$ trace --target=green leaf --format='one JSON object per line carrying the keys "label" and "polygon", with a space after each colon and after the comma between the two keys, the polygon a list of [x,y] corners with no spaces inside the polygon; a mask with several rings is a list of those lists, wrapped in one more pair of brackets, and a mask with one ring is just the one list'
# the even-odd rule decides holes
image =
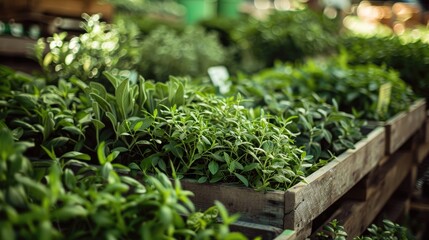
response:
{"label": "green leaf", "polygon": [[97,94],[95,93],[90,93],[90,95],[92,98],[93,99],[98,103],[99,107],[105,111],[106,112],[112,112],[112,109],[109,103],[103,98]]}
{"label": "green leaf", "polygon": [[48,190],[44,185],[34,181],[34,180],[25,176],[20,176],[15,178],[17,182],[18,182],[24,185],[27,189],[28,193],[30,196],[30,197],[35,198],[39,200],[41,200],[47,197],[48,197]]}
{"label": "green leaf", "polygon": [[76,205],[72,206],[67,206],[57,209],[52,212],[52,218],[58,220],[63,221],[72,220],[70,219],[84,218],[88,215],[88,211],[86,209],[79,205]]}
{"label": "green leaf", "polygon": [[109,81],[115,89],[116,89],[119,84],[121,80],[120,80],[116,77],[111,74],[110,72],[106,71],[104,72],[103,73],[103,74]]}
{"label": "green leaf", "polygon": [[203,183],[207,182],[208,178],[205,176],[200,177],[197,181],[199,183]]}
{"label": "green leaf", "polygon": [[15,232],[11,223],[12,222],[4,221],[0,221],[0,238],[4,240],[9,240],[16,239],[16,237]]}
{"label": "green leaf", "polygon": [[106,160],[109,162],[111,162],[119,156],[120,152],[118,151],[113,151],[108,155]]}
{"label": "green leaf", "polygon": [[118,111],[120,115],[122,120],[125,120],[127,117],[128,111],[129,113],[128,109],[134,107],[129,105],[132,103],[128,100],[129,98],[129,81],[127,80],[123,80],[119,85],[115,92],[116,103],[118,107]]}
{"label": "green leaf", "polygon": [[245,166],[244,167],[243,171],[246,172],[251,171],[257,168],[258,168],[259,164],[260,163],[252,163],[250,164],[249,164]]}
{"label": "green leaf", "polygon": [[201,138],[205,144],[210,145],[211,145],[210,141],[204,136],[202,134]]}
{"label": "green leaf", "polygon": [[103,165],[106,163],[107,163],[107,161],[105,153],[105,142],[101,142],[97,148],[97,154],[99,161],[100,164]]}
{"label": "green leaf", "polygon": [[51,147],[51,150],[48,149],[42,145],[41,147],[47,154],[52,160],[56,160],[57,159],[55,153],[53,149]]}
{"label": "green leaf", "polygon": [[[14,144],[13,137],[11,132],[6,126],[2,126],[0,125],[0,150],[0,156],[2,160],[5,160],[9,158],[9,156],[13,154],[14,152]],[[0,123],[1,125],[1,121]]]}
{"label": "green leaf", "polygon": [[65,183],[65,184],[69,190],[74,189],[76,186],[77,181],[75,176],[73,172],[69,169],[65,169],[64,173]]}
{"label": "green leaf", "polygon": [[208,166],[209,170],[210,171],[212,175],[214,175],[218,172],[219,168],[219,166],[217,162],[213,160],[213,161],[210,162]]}
{"label": "green leaf", "polygon": [[80,152],[74,151],[70,151],[72,152],[68,152],[61,156],[61,158],[71,158],[80,160],[84,160],[88,161],[92,159],[91,158],[88,154],[85,154]]}
{"label": "green leaf", "polygon": [[135,124],[133,128],[133,131],[137,131],[140,130],[141,126],[142,128],[143,122],[144,121],[139,121],[136,123]]}
{"label": "green leaf", "polygon": [[62,128],[63,130],[75,135],[77,135],[84,136],[83,132],[78,128],[75,126],[66,126]]}
{"label": "green leaf", "polygon": [[236,173],[233,174],[247,187],[249,186],[249,184],[247,178],[246,179],[243,175]]}
{"label": "green leaf", "polygon": [[138,165],[134,162],[131,163],[127,166],[132,170],[141,171],[141,169],[139,165]]}
{"label": "green leaf", "polygon": [[92,119],[91,121],[98,130],[99,128],[99,130],[105,127],[105,124],[99,120],[97,119]]}

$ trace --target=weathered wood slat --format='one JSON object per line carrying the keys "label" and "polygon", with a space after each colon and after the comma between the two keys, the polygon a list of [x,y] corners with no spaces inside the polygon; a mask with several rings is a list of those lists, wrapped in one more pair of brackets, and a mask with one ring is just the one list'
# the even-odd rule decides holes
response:
{"label": "weathered wood slat", "polygon": [[399,186],[405,178],[409,172],[413,163],[413,154],[411,150],[406,152],[399,152],[392,156],[392,160],[377,170],[377,174],[381,176],[380,178],[374,179],[372,186],[375,190],[373,195],[366,201],[345,201],[331,217],[325,222],[327,223],[333,219],[337,219],[344,227],[350,239],[363,233],[366,229],[374,220]]}
{"label": "weathered wood slat", "polygon": [[423,162],[426,157],[428,157],[429,153],[429,142],[426,142],[418,146],[417,153],[416,152],[417,163],[420,164]]}
{"label": "weathered wood slat", "polygon": [[199,184],[194,182],[182,181],[183,188],[194,192],[195,196],[192,200],[197,207],[203,210],[213,205],[214,200],[222,202],[231,213],[240,213],[242,221],[262,224],[284,229],[289,229],[298,231],[308,225],[320,214],[350,189],[372,169],[377,165],[379,160],[384,157],[385,149],[385,128],[379,127],[373,131],[364,139],[357,143],[355,149],[346,151],[336,159],[306,178],[306,182],[300,183],[286,191],[281,191],[257,192],[251,189],[224,184]]}
{"label": "weathered wood slat", "polygon": [[426,103],[424,99],[416,101],[410,108],[409,111],[400,113],[395,117],[389,120],[385,123],[387,138],[386,153],[391,154],[395,152],[420,128],[426,119]]}
{"label": "weathered wood slat", "polygon": [[241,217],[240,219],[244,221],[269,225],[276,227],[283,228],[284,204],[284,191],[257,192],[253,189],[223,184],[201,184],[194,182],[182,181],[182,185],[184,189],[192,191],[196,195],[192,199],[196,207],[204,210],[213,205],[214,201],[217,200],[223,203],[230,213],[240,213]]}
{"label": "weathered wood slat", "polygon": [[263,240],[271,240],[275,238],[283,233],[283,229],[277,228],[271,226],[252,223],[247,222],[237,221],[237,222],[231,225],[230,226],[230,230],[233,231],[244,233],[250,239],[256,239],[254,238],[259,237]]}
{"label": "weathered wood slat", "polygon": [[306,178],[306,183],[300,183],[288,190],[285,196],[285,209],[290,211],[285,213],[285,228],[294,229],[299,229],[307,225],[355,185],[371,170],[377,165],[379,160],[383,158],[384,152],[385,141],[383,128],[378,128],[370,134],[366,140],[360,142],[356,145],[356,149],[348,151],[318,171]]}
{"label": "weathered wood slat", "polygon": [[312,224],[308,225],[298,231],[288,230],[283,231],[282,234],[278,235],[275,239],[276,240],[303,240],[310,236],[311,235],[312,227],[311,225]]}
{"label": "weathered wood slat", "polygon": [[425,143],[429,143],[429,111],[427,111],[426,115],[426,119],[424,123],[424,141]]}

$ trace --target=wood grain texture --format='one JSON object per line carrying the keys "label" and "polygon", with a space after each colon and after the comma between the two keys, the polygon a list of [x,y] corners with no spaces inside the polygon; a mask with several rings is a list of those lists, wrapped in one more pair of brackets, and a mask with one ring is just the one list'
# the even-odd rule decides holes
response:
{"label": "wood grain texture", "polygon": [[416,155],[416,160],[418,164],[421,164],[424,160],[429,154],[429,142],[427,142],[420,144],[418,147]]}
{"label": "wood grain texture", "polygon": [[250,239],[256,239],[254,238],[259,237],[263,240],[271,240],[282,234],[283,230],[279,228],[277,228],[270,226],[252,223],[240,221],[237,221],[237,222],[231,225],[230,226],[230,230],[233,232],[239,232],[243,234]]}
{"label": "wood grain texture", "polygon": [[344,227],[349,239],[353,239],[353,237],[361,235],[374,220],[400,185],[409,172],[413,163],[412,159],[413,155],[411,151],[406,152],[399,152],[392,156],[392,160],[387,162],[382,168],[377,169],[377,174],[381,176],[373,181],[372,188],[376,189],[375,193],[366,201],[345,201],[331,217],[325,222],[327,223],[336,218]]}
{"label": "wood grain texture", "polygon": [[422,125],[426,119],[426,103],[423,99],[415,102],[410,108],[407,112],[403,112],[386,122],[387,143],[386,148],[386,153],[391,154],[398,150],[417,130],[421,128]]}
{"label": "wood grain texture", "polygon": [[306,226],[298,231],[285,230],[285,231],[274,239],[275,240],[303,240],[308,238],[311,234],[312,229],[312,225],[310,224]]}
{"label": "wood grain texture", "polygon": [[429,143],[429,111],[426,116],[426,120],[424,126],[425,124],[425,130],[424,128],[425,134],[424,132],[425,136],[424,139],[425,143]]}
{"label": "wood grain texture", "polygon": [[182,181],[182,185],[184,189],[192,191],[195,196],[191,199],[197,208],[204,210],[213,205],[215,200],[222,202],[229,211],[231,213],[240,213],[240,220],[255,223],[269,225],[276,227],[283,228],[284,202],[284,191],[280,191],[258,192],[252,189],[238,186],[222,184],[201,184],[194,182]]}
{"label": "wood grain texture", "polygon": [[306,183],[302,182],[293,187],[286,192],[285,199],[285,223],[284,227],[288,229],[299,229],[307,225],[355,185],[371,170],[376,167],[378,163],[384,156],[385,138],[385,133],[383,128],[377,128],[368,135],[367,139],[359,142],[354,150],[349,150],[336,159],[306,178]]}

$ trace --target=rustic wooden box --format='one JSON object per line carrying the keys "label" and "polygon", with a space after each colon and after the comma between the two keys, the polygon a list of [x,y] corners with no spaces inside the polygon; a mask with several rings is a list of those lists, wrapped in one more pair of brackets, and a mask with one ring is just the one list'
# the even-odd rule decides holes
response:
{"label": "rustic wooden box", "polygon": [[386,137],[387,142],[386,149],[386,154],[391,154],[397,151],[415,132],[421,128],[427,116],[426,111],[426,103],[424,99],[415,102],[410,108],[407,112],[403,112],[399,114],[393,118],[385,122],[386,132],[387,136]]}
{"label": "rustic wooden box", "polygon": [[240,213],[242,221],[268,225],[282,229],[289,229],[298,231],[310,225],[315,218],[330,206],[350,189],[371,170],[378,164],[379,160],[383,158],[385,153],[385,128],[379,127],[370,132],[367,137],[357,143],[355,149],[347,151],[325,166],[307,177],[304,181],[285,191],[279,191],[257,192],[252,189],[225,184],[200,184],[188,181],[182,181],[183,188],[194,192],[195,196],[192,200],[197,207],[201,209],[205,209],[212,205],[215,200],[221,201],[231,213]]}
{"label": "rustic wooden box", "polygon": [[[410,172],[411,172],[413,164],[413,150],[407,150],[405,151],[399,151],[394,154],[389,156],[390,159],[383,165],[375,169],[373,175],[378,177],[372,177],[370,186],[372,194],[364,201],[350,200],[346,199],[341,203],[336,211],[326,220],[325,225],[333,219],[337,219],[344,227],[350,239],[363,233],[374,220]],[[356,190],[360,186],[356,186],[351,192]],[[313,232],[316,233],[322,229],[320,228]]]}

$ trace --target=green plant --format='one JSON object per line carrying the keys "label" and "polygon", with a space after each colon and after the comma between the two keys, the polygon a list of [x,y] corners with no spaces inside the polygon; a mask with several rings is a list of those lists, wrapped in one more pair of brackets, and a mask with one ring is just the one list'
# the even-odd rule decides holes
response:
{"label": "green plant", "polygon": [[[165,109],[164,114],[168,114],[163,118],[153,119],[161,126],[166,122],[167,126],[162,137],[168,140],[163,148],[171,160],[177,174],[196,179],[200,182],[240,182],[245,185],[259,190],[266,189],[286,189],[302,180],[303,176],[301,165],[305,154],[294,145],[294,134],[288,130],[289,120],[278,121],[277,124],[270,123],[271,116],[249,110],[240,105],[240,99],[232,98],[225,99],[211,96],[198,95],[199,101],[186,107]],[[141,164],[145,165],[149,161],[161,161],[155,150],[155,155],[143,160]],[[163,138],[158,141],[164,142]],[[157,134],[156,130],[153,135]]]}
{"label": "green plant", "polygon": [[[302,146],[307,154],[306,162],[308,167],[305,174],[308,175],[315,171],[348,149],[354,149],[354,144],[363,138],[361,131],[362,123],[350,114],[340,111],[337,104],[334,99],[333,105],[328,104],[315,95],[314,97],[305,99],[283,100],[279,101],[273,100],[267,100],[267,109],[273,114],[284,116],[283,118],[292,117],[292,123],[288,126],[291,131],[299,133],[296,138],[296,146]],[[292,116],[298,116],[295,118]]]}
{"label": "green plant", "polygon": [[339,26],[336,22],[325,17],[321,14],[308,9],[294,11],[274,11],[266,20],[262,20],[251,19],[239,29],[235,32],[235,37],[241,43],[243,48],[251,52],[256,59],[262,62],[262,66],[268,67],[273,65],[276,60],[287,61],[302,61],[305,57],[328,53],[334,51],[337,43],[337,37],[339,30]]}
{"label": "green plant", "polygon": [[2,145],[0,152],[0,213],[2,217],[0,221],[0,231],[3,239],[71,239],[94,238],[113,239],[126,238],[163,239],[246,239],[242,234],[229,232],[229,225],[237,220],[237,216],[229,216],[225,208],[219,203],[204,212],[196,212],[193,204],[188,198],[193,194],[182,189],[178,180],[173,185],[165,175],[145,176],[139,181],[127,176],[122,176],[115,172],[110,162],[103,162],[104,149],[99,148],[99,160],[101,165],[97,167],[90,166],[76,159],[63,164],[56,157],[42,165],[39,161],[29,161],[23,154],[28,143],[16,142],[17,137],[15,131],[11,131],[0,121],[0,141]]}
{"label": "green plant", "polygon": [[316,235],[316,239],[321,240],[326,240],[330,239],[335,240],[344,240],[347,238],[347,234],[344,229],[344,227],[339,224],[338,220],[335,219],[330,222],[327,225],[323,226],[323,231],[318,232]]}
{"label": "green plant", "polygon": [[407,228],[404,227],[398,224],[392,222],[388,220],[383,220],[383,224],[382,226],[378,226],[374,224],[373,224],[367,229],[368,235],[365,235],[360,237],[354,238],[357,240],[403,240],[414,239],[414,237],[408,232]]}
{"label": "green plant", "polygon": [[[67,79],[74,76],[82,80],[96,79],[100,78],[103,71],[108,70],[113,70],[115,71],[126,70],[123,74],[130,75],[130,70],[135,70],[136,64],[140,61],[141,55],[138,49],[137,32],[135,27],[132,23],[128,24],[119,21],[115,25],[106,23],[100,21],[100,15],[92,15],[82,14],[84,20],[81,25],[85,33],[67,40],[67,32],[54,35],[46,39],[39,39],[36,48],[36,56],[49,79],[53,80],[57,80],[61,78]],[[45,48],[49,51],[45,54],[44,52]]]}
{"label": "green plant", "polygon": [[383,37],[368,37],[347,36],[342,39],[342,44],[346,50],[348,55],[348,60],[350,64],[369,64],[384,65],[399,72],[401,78],[410,85],[416,94],[422,97],[427,97],[427,92],[429,88],[429,77],[428,73],[429,61],[427,60],[429,56],[429,49],[428,44],[421,40],[406,42],[397,36]]}
{"label": "green plant", "polygon": [[[250,100],[243,103],[248,107],[260,107],[271,114],[276,116],[280,116],[284,119],[291,119],[291,124],[288,125],[288,129],[298,134],[296,137],[295,144],[303,147],[307,154],[307,161],[311,166],[308,170],[309,174],[322,166],[347,149],[354,147],[354,143],[363,137],[360,131],[362,123],[350,114],[340,111],[337,103],[334,99],[332,105],[327,103],[315,94],[311,96],[304,95],[310,93],[309,89],[295,95],[295,90],[297,88],[293,83],[292,78],[293,74],[279,71],[277,69],[263,71],[250,77],[242,76],[235,79],[230,95],[238,92]],[[304,89],[310,88],[304,84]]]}
{"label": "green plant", "polygon": [[[324,99],[329,103],[334,99],[338,104],[340,110],[354,115],[360,119],[371,120],[385,120],[402,111],[406,110],[416,98],[410,87],[399,78],[397,72],[373,65],[359,65],[355,66],[347,64],[345,60],[346,54],[332,59],[321,62],[314,60],[308,61],[304,64],[293,66],[289,64],[279,64],[273,68],[263,71],[254,77],[258,82],[273,89],[274,94],[281,95],[286,95],[300,98],[304,96],[311,96],[314,92]],[[386,111],[380,111],[377,106],[379,99],[379,90],[382,85],[387,83],[391,84],[391,99],[395,99],[395,101],[390,101]]]}
{"label": "green plant", "polygon": [[148,78],[153,78],[159,81],[166,81],[169,76],[182,76],[186,75],[196,77],[205,76],[209,67],[220,64],[224,61],[225,55],[225,51],[214,33],[206,33],[203,29],[190,27],[186,28],[182,33],[178,33],[174,30],[164,27],[160,27],[152,31],[143,40],[141,44],[141,53],[150,57],[143,58],[139,67],[141,74]]}
{"label": "green plant", "polygon": [[[411,235],[407,228],[393,222],[385,219],[383,222],[382,226],[377,226],[375,223],[368,227],[367,231],[367,235],[358,236],[353,238],[355,240],[411,240],[416,238]],[[347,238],[347,234],[344,228],[338,221],[339,220],[334,219],[323,227],[323,231],[318,232],[315,239],[322,240],[339,240]]]}

